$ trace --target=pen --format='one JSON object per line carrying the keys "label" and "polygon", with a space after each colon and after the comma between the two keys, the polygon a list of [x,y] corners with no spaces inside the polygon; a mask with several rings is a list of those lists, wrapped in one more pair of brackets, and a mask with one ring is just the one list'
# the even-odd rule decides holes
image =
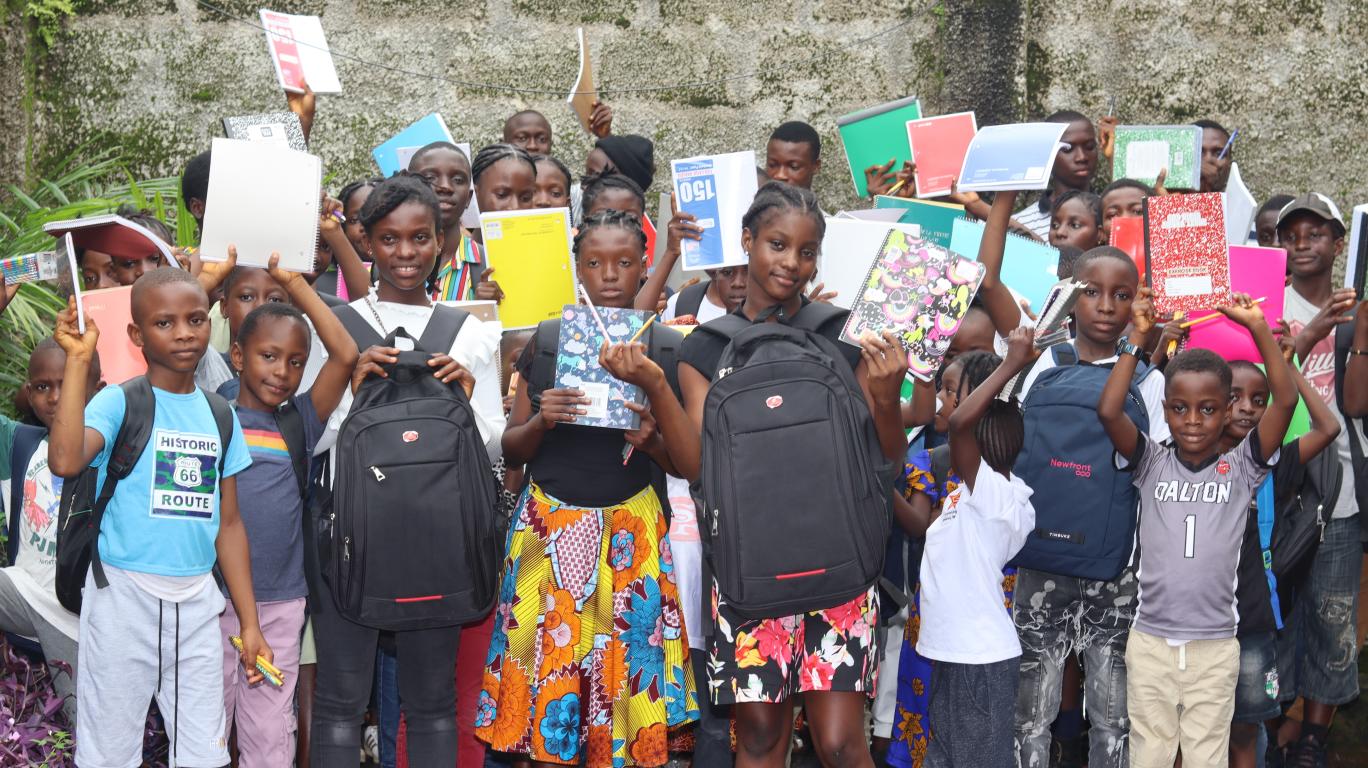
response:
{"label": "pen", "polygon": [[1227,142],[1218,156],[1217,160],[1223,160],[1227,155],[1231,149],[1235,140],[1239,133],[1239,129],[1236,128],[1229,137]]}
{"label": "pen", "polygon": [[1109,98],[1108,112],[1107,116],[1110,117],[1114,116],[1115,112],[1116,104],[1116,96],[1112,94]]}
{"label": "pen", "polygon": [[899,181],[885,193],[884,192],[885,196],[892,196],[905,185],[907,179],[904,179]]}

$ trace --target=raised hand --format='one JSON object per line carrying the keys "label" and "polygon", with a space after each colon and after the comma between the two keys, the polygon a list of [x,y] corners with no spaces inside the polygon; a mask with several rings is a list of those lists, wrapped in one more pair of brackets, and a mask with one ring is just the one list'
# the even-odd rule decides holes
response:
{"label": "raised hand", "polygon": [[286,92],[288,109],[299,118],[301,128],[305,141],[309,139],[316,110],[316,95],[305,81],[304,86],[305,90],[302,94]]}
{"label": "raised hand", "polygon": [[1233,321],[1246,328],[1252,330],[1259,325],[1266,325],[1266,320],[1262,310],[1249,295],[1241,293],[1234,293],[1231,304],[1217,308],[1221,313]]}
{"label": "raised hand", "polygon": [[1097,126],[1099,149],[1104,156],[1110,159],[1114,156],[1116,129],[1119,122],[1115,116],[1109,115],[1098,120]]}
{"label": "raised hand", "polygon": [[1007,341],[1008,349],[1004,362],[1011,370],[1015,372],[1023,370],[1033,363],[1040,356],[1041,351],[1034,346],[1034,329],[1027,327],[1018,327],[1009,334]]}
{"label": "raised hand", "polygon": [[610,107],[601,101],[595,99],[589,119],[590,133],[599,138],[603,138],[611,134],[611,129],[613,118],[613,113]]}
{"label": "raised hand", "polygon": [[1131,306],[1132,322],[1134,333],[1141,335],[1148,335],[1156,325],[1152,300],[1152,290],[1146,287],[1141,287],[1137,292]]}
{"label": "raised hand", "polygon": [[600,364],[615,377],[622,381],[649,389],[665,380],[664,372],[646,353],[646,346],[640,342],[620,343],[604,344],[600,353]]}
{"label": "raised hand", "polygon": [[860,338],[861,355],[865,362],[868,381],[871,393],[884,398],[898,398],[908,368],[907,355],[901,343],[893,332],[886,330],[879,334],[867,331]]}
{"label": "raised hand", "polygon": [[872,165],[863,170],[869,196],[886,195],[896,182],[898,176],[892,169],[896,162],[896,157],[881,165]]}
{"label": "raised hand", "polygon": [[284,270],[279,267],[280,255],[276,252],[272,252],[268,264],[268,272],[271,278],[277,282],[284,289],[292,294],[301,287],[306,288],[311,288],[301,273]]}
{"label": "raised hand", "polygon": [[58,313],[54,335],[54,339],[70,358],[79,358],[89,361],[93,358],[97,347],[99,332],[93,318],[86,317],[84,335],[79,331],[78,314],[76,298],[72,295],[68,300],[67,308]]}
{"label": "raised hand", "polygon": [[195,276],[206,294],[211,294],[218,287],[237,264],[238,255],[235,245],[230,244],[227,249],[227,259],[220,262],[202,262],[201,271]]}
{"label": "raised hand", "polygon": [[477,300],[502,302],[505,296],[498,283],[490,278],[494,271],[493,267],[483,271],[475,287],[475,296]]}

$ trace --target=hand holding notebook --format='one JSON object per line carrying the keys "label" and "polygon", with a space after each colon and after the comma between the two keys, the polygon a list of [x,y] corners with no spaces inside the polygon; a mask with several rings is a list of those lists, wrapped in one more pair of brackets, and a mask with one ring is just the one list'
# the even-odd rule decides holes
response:
{"label": "hand holding notebook", "polygon": [[214,139],[200,253],[203,261],[225,261],[229,245],[236,245],[239,265],[267,267],[272,253],[280,253],[280,268],[294,272],[312,272],[315,267],[318,237],[321,176],[321,162],[318,157],[273,144],[229,139]]}

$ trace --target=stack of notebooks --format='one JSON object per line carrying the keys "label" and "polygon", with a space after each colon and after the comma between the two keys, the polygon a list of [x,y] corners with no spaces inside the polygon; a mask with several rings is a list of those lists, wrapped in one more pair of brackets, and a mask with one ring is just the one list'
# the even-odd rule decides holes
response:
{"label": "stack of notebooks", "polygon": [[[1058,282],[1051,288],[1044,302],[1036,324],[1036,329],[1033,344],[1037,350],[1045,350],[1055,345],[1069,342],[1071,338],[1069,323],[1074,308],[1086,283],[1066,279]],[[999,394],[999,398],[1005,401],[1018,394],[1026,369],[1018,373],[1007,383]]]}

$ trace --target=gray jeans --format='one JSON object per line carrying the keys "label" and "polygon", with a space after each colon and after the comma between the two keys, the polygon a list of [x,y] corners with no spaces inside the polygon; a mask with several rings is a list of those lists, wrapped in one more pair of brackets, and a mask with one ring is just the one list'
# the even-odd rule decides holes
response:
{"label": "gray jeans", "polygon": [[[76,717],[75,679],[77,662],[77,642],[64,634],[51,624],[24,599],[5,570],[0,568],[0,631],[8,632],[37,639],[43,651],[56,693],[62,698],[64,711],[74,725]],[[58,662],[67,666],[66,670],[59,667]]]}
{"label": "gray jeans", "polygon": [[1090,724],[1089,767],[1094,768],[1123,768],[1128,765],[1128,731],[1125,654],[1126,639],[1135,615],[1138,584],[1133,570],[1125,570],[1113,581],[1096,581],[1019,569],[1015,586],[1013,616],[1022,648],[1015,722],[1016,747],[1021,768],[1045,768],[1049,765],[1050,727],[1058,712],[1061,695],[1063,663],[1071,651],[1076,651],[1084,668],[1086,707]]}
{"label": "gray jeans", "polygon": [[933,661],[929,711],[932,734],[926,753],[924,768],[1010,768],[1013,764],[1012,709],[1018,686],[1019,657],[985,664],[962,664]]}

